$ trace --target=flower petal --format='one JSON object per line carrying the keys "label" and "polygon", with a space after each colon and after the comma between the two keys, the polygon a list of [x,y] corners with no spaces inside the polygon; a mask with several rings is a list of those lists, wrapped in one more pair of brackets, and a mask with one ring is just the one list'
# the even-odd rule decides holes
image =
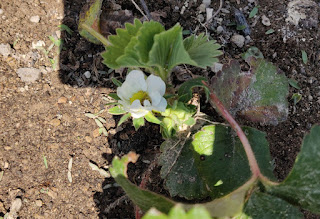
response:
{"label": "flower petal", "polygon": [[139,118],[145,116],[150,110],[147,109],[141,105],[140,100],[136,100],[131,104],[130,108],[129,112],[130,112],[132,117],[135,118]]}
{"label": "flower petal", "polygon": [[148,94],[151,99],[152,105],[158,105],[160,103],[162,96],[158,91],[152,91],[149,93]]}
{"label": "flower petal", "polygon": [[132,70],[127,76],[125,81],[121,86],[117,88],[117,94],[121,100],[122,99],[129,100],[133,94],[139,91],[147,91],[147,84],[145,78],[145,76],[143,72],[139,70]]}
{"label": "flower petal", "polygon": [[158,91],[161,96],[163,96],[165,94],[166,86],[164,82],[160,77],[152,75],[150,75],[147,79],[146,81],[148,89],[147,92],[150,93],[153,91]]}
{"label": "flower petal", "polygon": [[160,103],[157,105],[153,105],[153,110],[160,111],[158,112],[163,112],[165,111],[167,106],[167,102],[165,98],[161,97]]}

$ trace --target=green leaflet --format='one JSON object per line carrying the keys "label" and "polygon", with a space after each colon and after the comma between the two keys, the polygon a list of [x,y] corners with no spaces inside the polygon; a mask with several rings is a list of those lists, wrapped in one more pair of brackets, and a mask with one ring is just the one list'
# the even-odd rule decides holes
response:
{"label": "green leaflet", "polygon": [[[251,196],[246,205],[244,209],[244,214],[249,217],[253,219],[268,219],[272,218],[295,219],[302,219],[303,215],[299,209],[299,208],[293,206],[287,202],[281,199],[271,195],[264,193],[258,192],[254,192]],[[235,219],[240,219],[244,218],[244,215],[240,216]]]}
{"label": "green leaflet", "polygon": [[126,23],[125,28],[125,29],[118,28],[116,31],[117,35],[112,35],[108,38],[111,44],[112,45],[106,46],[106,51],[100,55],[104,58],[103,63],[107,65],[108,67],[113,69],[117,69],[121,67],[127,67],[117,62],[117,59],[125,54],[125,49],[130,42],[132,38],[136,36],[139,30],[142,26],[142,23],[137,19],[135,19],[133,24]]}
{"label": "green leaflet", "polygon": [[180,64],[184,64],[197,65],[196,62],[191,59],[188,53],[185,49],[183,45],[182,33],[182,29],[180,25],[176,24],[175,26],[168,30],[161,33],[155,35],[154,39],[154,43],[151,50],[149,54],[149,60],[148,65],[156,66],[163,69],[169,74],[174,67]]}
{"label": "green leaflet", "polygon": [[320,163],[320,126],[317,125],[312,128],[310,133],[305,136],[301,149],[301,150],[296,159],[295,165],[287,178],[283,182],[276,186],[268,186],[267,191],[286,200],[291,203],[299,205],[303,208],[319,215],[320,211],[320,169],[319,171]]}
{"label": "green leaflet", "polygon": [[206,35],[205,37],[203,33],[197,36],[193,35],[192,35],[187,38],[183,41],[185,49],[186,49],[189,54],[191,59],[196,62],[196,66],[203,68],[205,68],[208,66],[213,66],[211,65],[219,60],[215,57],[217,57],[223,54],[220,50],[218,50],[221,46],[214,41],[215,40],[208,41],[208,37]]}
{"label": "green leaflet", "polygon": [[160,212],[154,208],[152,208],[144,215],[142,219],[200,219],[198,218],[205,219],[211,219],[211,217],[207,210],[203,207],[199,206],[196,206],[191,209],[186,213],[181,205],[176,205],[176,206],[172,208],[168,214],[169,215],[166,215]]}

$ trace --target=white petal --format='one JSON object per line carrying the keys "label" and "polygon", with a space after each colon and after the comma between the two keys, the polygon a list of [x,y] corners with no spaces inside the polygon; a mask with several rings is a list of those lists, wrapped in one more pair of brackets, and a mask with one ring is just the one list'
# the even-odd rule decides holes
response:
{"label": "white petal", "polygon": [[153,91],[149,93],[148,94],[151,99],[152,105],[158,105],[160,103],[162,96],[158,91]]}
{"label": "white petal", "polygon": [[130,102],[128,101],[118,100],[118,103],[123,106],[124,110],[128,112],[130,108]]}
{"label": "white petal", "polygon": [[130,108],[129,112],[130,112],[132,117],[135,118],[139,118],[144,116],[150,111],[146,109],[146,108],[142,106],[139,100],[135,100],[131,105]]}
{"label": "white petal", "polygon": [[121,86],[117,88],[117,95],[122,99],[129,100],[132,96],[135,93],[139,91],[147,91],[147,84],[145,78],[145,76],[143,72],[138,70],[132,70],[127,76],[125,81]]}
{"label": "white petal", "polygon": [[164,112],[165,111],[167,106],[167,102],[165,98],[162,97],[160,103],[157,105],[153,105],[153,109],[160,112]]}
{"label": "white petal", "polygon": [[164,82],[160,77],[152,75],[151,75],[147,78],[146,82],[148,87],[148,93],[151,93],[153,91],[158,91],[161,96],[163,96],[165,94],[166,86]]}

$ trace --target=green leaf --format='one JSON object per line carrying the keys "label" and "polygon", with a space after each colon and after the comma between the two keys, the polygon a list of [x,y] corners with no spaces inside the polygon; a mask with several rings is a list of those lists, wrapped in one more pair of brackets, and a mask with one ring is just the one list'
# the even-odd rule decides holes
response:
{"label": "green leaf", "polygon": [[291,86],[297,89],[301,89],[300,86],[299,86],[297,81],[293,79],[289,79],[288,81]]}
{"label": "green leaf", "polygon": [[109,113],[113,115],[121,115],[127,112],[123,109],[123,107],[119,105],[114,107],[113,107],[108,110]]}
{"label": "green leaf", "polygon": [[295,207],[283,200],[274,196],[269,195],[265,193],[258,192],[254,192],[250,197],[250,198],[246,204],[244,211],[245,215],[246,215],[253,219],[260,219],[279,218],[298,219],[302,219],[303,215],[299,209],[299,208]]}
{"label": "green leaf", "polygon": [[208,37],[206,36],[203,33],[197,36],[193,35],[192,35],[187,38],[183,41],[185,49],[186,49],[189,54],[191,59],[197,63],[198,64],[194,65],[202,68],[206,68],[207,66],[211,66],[216,62],[219,60],[215,57],[222,55],[223,53],[219,50],[218,50],[221,46],[214,41],[215,40],[208,41]]}
{"label": "green leaf", "polygon": [[[172,197],[179,196],[188,199],[200,199],[209,196],[213,198],[218,198],[228,194],[241,186],[250,179],[251,174],[246,155],[241,143],[237,136],[233,132],[230,127],[219,125],[209,125],[204,127],[191,137],[181,136],[181,139],[175,138],[166,140],[161,146],[162,153],[159,159],[159,165],[163,165],[160,172],[161,177],[165,179],[165,185]],[[274,179],[273,173],[273,169],[270,163],[271,160],[268,145],[264,133],[252,128],[244,127],[243,129],[252,147],[262,173],[270,179]]]}
{"label": "green leaf", "polygon": [[[168,30],[155,35],[154,38],[154,43],[151,50],[149,54],[149,60],[148,65],[155,66],[160,67],[158,68],[164,69],[169,73],[171,72],[172,68],[180,64],[185,64],[196,65],[196,62],[191,59],[188,53],[185,49],[183,45],[182,34],[182,29],[180,25],[176,24],[175,26]],[[167,77],[167,75],[164,76]]]}
{"label": "green leaf", "polygon": [[111,174],[115,179],[118,184],[123,188],[126,193],[134,203],[138,205],[143,211],[148,211],[151,207],[155,206],[159,210],[164,213],[168,213],[175,204],[176,203],[162,196],[152,192],[145,190],[141,189],[137,186],[130,182],[127,178],[127,163],[131,162],[135,163],[139,157],[133,152],[128,153],[130,154],[124,156],[120,159],[117,157],[114,158],[112,162],[112,167],[109,168]]}
{"label": "green leaf", "polygon": [[48,163],[46,158],[47,157],[43,155],[43,159],[46,170],[48,167]]}
{"label": "green leaf", "polygon": [[307,53],[303,50],[301,51],[303,63],[306,64],[307,64],[308,60]]}
{"label": "green leaf", "polygon": [[152,21],[148,22],[145,22],[139,33],[137,40],[136,50],[137,50],[139,55],[141,63],[148,63],[150,55],[149,54],[154,44],[155,39],[155,35],[165,31],[164,27],[158,22]]}
{"label": "green leaf", "polygon": [[246,29],[247,26],[245,25],[239,25],[235,28],[238,30],[242,30]]}
{"label": "green leaf", "polygon": [[185,82],[179,87],[178,92],[179,99],[178,100],[185,103],[191,100],[193,94],[192,89],[195,87],[203,87],[206,93],[208,99],[209,92],[208,88],[201,82],[203,81],[207,82],[208,81],[206,78],[202,77],[198,77],[193,79],[192,79]]}
{"label": "green leaf", "polygon": [[149,122],[157,124],[160,124],[161,122],[158,118],[153,115],[152,112],[149,112],[149,113],[145,115],[145,119]]}
{"label": "green leaf", "polygon": [[[122,82],[121,82],[115,78],[113,78],[111,79],[114,84],[118,87],[120,87],[122,84]],[[114,97],[114,99],[115,99],[115,98]]]}
{"label": "green leaf", "polygon": [[95,121],[99,128],[103,128],[104,126],[100,120],[96,118]]}
{"label": "green leaf", "polygon": [[129,113],[124,115],[120,118],[120,119],[117,126],[119,126],[123,123],[125,122],[130,118],[131,114]]}
{"label": "green leaf", "polygon": [[200,219],[198,218],[205,219],[211,219],[211,217],[209,213],[204,207],[200,206],[192,207],[194,208],[190,209],[188,213],[186,213],[181,205],[175,205],[170,211],[168,215],[168,216],[160,212],[156,209],[155,208],[151,208],[142,218],[143,219]]}
{"label": "green leaf", "polygon": [[185,124],[189,126],[191,126],[195,124],[196,122],[194,118],[190,117],[188,120],[184,121],[184,125]]}
{"label": "green leaf", "polygon": [[85,117],[86,116],[89,118],[95,119],[97,116],[97,115],[90,113],[85,113]]}
{"label": "green leaf", "polygon": [[264,33],[267,35],[271,34],[275,32],[274,29],[270,29]]}
{"label": "green leaf", "polygon": [[291,203],[298,205],[305,209],[310,211],[316,214],[320,214],[320,173],[319,169],[320,165],[320,149],[319,151],[320,143],[320,126],[316,125],[311,129],[310,133],[306,135],[303,141],[302,145],[301,150],[297,157],[293,168],[289,175],[283,182],[276,186],[268,186],[267,189],[269,192],[286,200]]}
{"label": "green leaf", "polygon": [[108,96],[116,100],[120,100],[120,99],[116,93],[109,93]]}
{"label": "green leaf", "polygon": [[63,24],[57,26],[62,30],[66,31],[70,36],[71,34],[72,36],[73,32],[67,25]]}
{"label": "green leaf", "polygon": [[264,57],[260,50],[256,47],[250,47],[245,53],[241,54],[242,59],[246,61],[250,57],[260,58],[264,58]]}
{"label": "green leaf", "polygon": [[123,67],[128,67],[125,65],[121,64],[117,62],[117,59],[125,54],[125,49],[128,45],[133,37],[135,37],[142,26],[142,24],[138,19],[134,19],[134,24],[129,24],[128,22],[125,26],[125,29],[118,28],[116,31],[117,35],[112,35],[108,38],[111,44],[111,45],[107,46],[105,52],[100,55],[104,58],[103,63],[109,67],[109,68],[116,69]]}
{"label": "green leaf", "polygon": [[300,102],[301,98],[302,100],[302,95],[298,93],[294,93],[291,98],[293,101],[295,106],[298,102]]}
{"label": "green leaf", "polygon": [[[130,182],[127,178],[127,164],[130,162],[137,162],[138,156],[134,152],[130,152],[129,154],[122,157],[121,160],[117,157],[114,158],[112,162],[112,167],[109,168],[111,174],[115,179],[118,184],[123,188],[126,193],[134,203],[140,207],[143,211],[147,211],[153,207],[166,214],[168,214],[172,208],[174,206],[178,204],[182,206],[185,209],[191,209],[188,213],[187,214],[188,218],[194,218],[196,214],[200,218],[208,218],[208,214],[201,210],[201,209],[206,208],[209,212],[212,217],[231,217],[241,213],[244,202],[245,196],[248,190],[252,185],[255,182],[251,180],[247,182],[239,188],[226,196],[206,203],[194,205],[188,204],[177,203],[173,201],[155,193],[142,189],[135,185]],[[177,210],[173,213],[169,214],[175,216],[174,218],[182,214],[181,210]],[[194,207],[198,208],[200,209],[192,209]]]}
{"label": "green leaf", "polygon": [[237,61],[233,60],[228,64],[223,66],[222,71],[218,72],[216,76],[212,78],[211,85],[214,89],[216,94],[224,105],[231,113],[233,115],[238,115],[251,121],[263,124],[271,124],[275,125],[287,119],[288,113],[288,107],[287,96],[289,92],[288,80],[283,72],[271,63],[263,59],[250,56],[246,60],[250,66],[250,71],[246,72],[241,71],[240,65]]}
{"label": "green leaf", "polygon": [[79,33],[82,37],[86,38],[89,41],[96,44],[100,44],[100,41],[86,30],[83,28],[83,24],[85,24],[93,29],[97,32],[100,33],[100,20],[101,8],[103,0],[92,0],[86,5],[85,6],[80,13],[79,26],[78,24]]}
{"label": "green leaf", "polygon": [[258,12],[258,7],[254,7],[250,13],[249,16],[249,18],[253,18]]}
{"label": "green leaf", "polygon": [[145,117],[142,117],[138,118],[134,118],[133,120],[133,124],[135,128],[135,130],[138,130],[142,125],[143,127],[145,123],[144,118]]}

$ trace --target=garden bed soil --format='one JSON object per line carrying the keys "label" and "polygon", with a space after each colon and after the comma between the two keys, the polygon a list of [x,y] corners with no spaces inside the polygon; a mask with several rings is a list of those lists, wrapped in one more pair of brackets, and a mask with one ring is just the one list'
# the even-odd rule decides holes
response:
{"label": "garden bed soil", "polygon": [[[119,117],[110,115],[105,112],[100,115],[107,120],[108,137],[99,135],[95,121],[85,116],[85,112],[96,113],[105,108],[105,101],[102,97],[116,90],[110,80],[112,76],[124,81],[125,71],[111,71],[101,63],[100,53],[104,47],[89,43],[78,35],[77,26],[80,10],[85,4],[86,0],[59,0],[55,1],[43,0],[1,0],[0,5],[0,44],[10,45],[9,56],[0,55],[0,171],[4,171],[0,183],[0,216],[6,214],[17,197],[22,199],[22,206],[17,215],[22,218],[134,218],[134,205],[111,177],[106,178],[90,168],[89,161],[107,170],[114,156],[121,156],[132,150],[141,155],[138,162],[129,166],[129,179],[139,185],[143,174],[159,155],[159,149],[162,139],[157,126],[148,124],[136,132],[129,121],[120,127],[116,127]],[[262,126],[239,120],[243,124],[253,126],[267,133],[267,138],[275,165],[274,175],[281,181],[287,176],[293,165],[304,135],[310,131],[312,125],[320,122],[320,32],[319,24],[313,27],[295,26],[286,22],[288,0],[239,1],[233,0],[225,1],[222,11],[218,14],[206,31],[198,20],[201,1],[184,1],[167,0],[163,1],[146,1],[153,16],[168,28],[179,22],[185,30],[201,32],[207,32],[221,44],[224,55],[219,59],[223,63],[228,63],[231,58],[237,58],[252,45],[258,47],[267,59],[283,70],[287,77],[294,79],[299,83],[300,89],[290,87],[289,102],[289,116],[287,120],[275,126]],[[143,17],[130,0],[115,0],[113,5],[110,1],[104,1],[102,19],[104,34],[114,33],[114,27],[134,17]],[[241,49],[230,41],[230,35],[243,33],[230,25],[234,21],[233,8],[243,9],[246,18],[255,5],[254,1],[259,7],[258,17],[248,19],[251,29],[250,37]],[[32,44],[42,40],[46,50],[52,44],[48,36],[61,37],[64,43],[56,68],[50,59],[58,58],[55,46],[49,53],[47,57],[42,50],[32,48]],[[40,78],[33,83],[23,82],[17,74],[17,68],[32,67],[41,70]],[[158,175],[160,167],[155,167],[147,187],[158,193],[167,194]],[[210,69],[204,70],[190,68],[192,73],[211,77],[215,74]],[[113,12],[118,9],[130,11],[133,16],[124,19]],[[60,24],[65,24],[73,30],[72,35],[58,29]],[[290,97],[295,93],[300,93],[303,98],[295,105]],[[221,119],[211,107],[207,106],[204,110],[213,117]],[[301,50],[305,50],[308,55],[308,64],[303,64],[301,57]],[[68,164],[72,157],[72,183],[68,179]],[[271,26],[262,25],[261,15],[266,15],[270,20]],[[219,1],[212,1],[211,7],[216,11],[219,6]],[[177,75],[172,78],[176,84],[183,83]],[[39,16],[39,22],[30,22],[31,16]],[[306,218],[320,218],[305,211]],[[217,34],[217,26],[223,26],[224,32]],[[180,13],[186,2],[190,2],[183,14]],[[271,28],[276,32],[268,35],[264,33]],[[85,75],[86,71],[90,71],[90,78]]]}

